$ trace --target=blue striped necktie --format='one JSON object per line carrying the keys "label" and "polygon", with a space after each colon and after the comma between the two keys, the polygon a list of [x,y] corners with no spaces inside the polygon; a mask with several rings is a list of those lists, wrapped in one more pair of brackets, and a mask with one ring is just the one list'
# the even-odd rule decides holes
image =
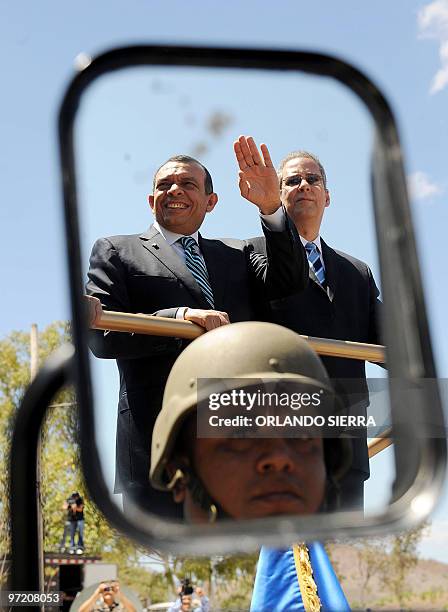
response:
{"label": "blue striped necktie", "polygon": [[305,248],[310,266],[314,272],[315,275],[320,285],[324,287],[325,285],[325,272],[320,254],[316,244],[312,242],[308,242],[305,244]]}
{"label": "blue striped necktie", "polygon": [[185,261],[186,265],[199,285],[204,296],[211,308],[214,308],[214,301],[212,289],[208,277],[208,273],[205,264],[199,251],[199,247],[194,238],[190,236],[184,236],[178,240],[183,247],[185,254]]}

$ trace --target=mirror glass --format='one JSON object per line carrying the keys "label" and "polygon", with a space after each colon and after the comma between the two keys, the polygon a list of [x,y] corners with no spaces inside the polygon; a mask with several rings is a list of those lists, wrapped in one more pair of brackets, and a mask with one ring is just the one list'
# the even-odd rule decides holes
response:
{"label": "mirror glass", "polygon": [[[187,161],[172,161],[157,174],[161,224],[174,228],[181,219],[192,219],[202,205],[209,207],[200,229],[202,250],[192,252],[206,268],[218,311],[229,310],[230,321],[264,318],[303,334],[373,343],[378,336],[373,328],[376,288],[381,289],[370,187],[370,162],[374,128],[368,113],[352,93],[330,79],[299,74],[247,70],[165,67],[142,67],[118,71],[96,80],[83,97],[76,122],[75,143],[83,264],[87,281],[91,253],[89,292],[103,301],[103,309],[148,314],[161,310],[170,317],[191,316],[191,309],[204,309],[199,286],[186,264],[187,249],[151,228],[154,219],[149,202],[155,173],[170,157],[182,154],[196,158],[209,170],[217,197],[212,198],[198,178],[205,176],[202,168]],[[162,491],[151,488],[149,477],[152,429],[161,407],[165,378],[184,343],[178,339],[110,331],[93,331],[91,363],[94,389],[95,429],[104,477],[111,491],[126,492],[113,495],[118,505],[131,514],[130,498],[142,509],[169,520],[200,522],[364,508],[366,516],[383,510],[391,500],[395,469],[392,446],[372,457],[368,480],[367,440],[383,435],[390,423],[386,370],[368,362],[366,368],[371,404],[365,413],[368,395],[364,386],[364,361],[327,358],[326,364],[346,398],[335,405],[316,370],[306,383],[285,374],[300,374],[301,363],[290,347],[285,358],[297,364],[286,368],[276,352],[268,362],[268,374],[251,357],[262,354],[267,342],[280,343],[281,333],[270,327],[241,328],[241,336],[230,334],[224,327],[201,336],[188,346],[189,356],[178,367],[153,446],[153,477]],[[266,219],[270,244],[284,260],[272,282],[265,279],[265,260],[257,256],[260,239],[253,248],[241,242],[219,242],[219,238],[242,240],[263,235],[257,206],[241,196],[233,143],[241,135],[252,136],[258,148],[265,142],[275,168],[292,151],[305,150],[317,155],[326,171],[328,196],[320,168],[312,158],[292,158],[284,166],[281,196],[298,231],[303,221],[311,233],[322,207],[321,249],[325,279],[317,286],[321,258],[310,272],[308,260],[292,264],[291,260],[305,252],[291,241],[283,220]],[[209,415],[228,417],[249,413],[246,405],[234,412],[239,390],[289,394],[287,405],[277,416],[313,415],[312,393],[324,393],[323,412],[355,417],[355,421],[344,420],[322,441],[322,431],[311,432],[294,421],[288,432],[280,427],[265,429],[263,420],[250,429],[225,423],[216,436],[196,425],[196,413],[207,424]],[[217,409],[200,403],[197,413],[190,396],[196,392],[224,398]],[[299,293],[300,267],[306,265],[307,296]],[[290,407],[293,394],[303,400],[300,406]],[[254,153],[251,164],[265,165]],[[120,474],[116,482],[116,447]],[[245,157],[243,172],[251,165]]]}

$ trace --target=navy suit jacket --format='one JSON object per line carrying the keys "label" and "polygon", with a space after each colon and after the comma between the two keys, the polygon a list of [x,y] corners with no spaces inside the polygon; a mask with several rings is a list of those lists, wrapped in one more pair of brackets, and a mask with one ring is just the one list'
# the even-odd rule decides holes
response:
{"label": "navy suit jacket", "polygon": [[[293,296],[272,303],[272,320],[304,335],[376,344],[380,343],[379,327],[381,302],[378,298],[379,292],[370,269],[367,264],[347,254],[329,247],[321,238],[322,254],[325,265],[326,290],[319,284],[312,271],[309,269],[309,284],[305,290]],[[356,402],[360,411],[356,410],[356,414],[365,413],[369,400],[364,361],[339,358],[321,357],[337,392],[348,407]],[[353,456],[352,469],[363,472],[364,480],[369,474],[368,450],[365,437],[353,438]],[[263,238],[250,239],[255,248],[262,251]],[[296,234],[296,241],[300,240]]]}
{"label": "navy suit jacket", "polygon": [[[193,276],[184,263],[155,228],[139,235],[117,236],[100,239],[93,245],[88,276],[87,293],[99,298],[105,310],[152,314],[175,317],[178,308],[183,306],[206,309],[210,308]],[[120,377],[116,456],[116,491],[148,485],[149,463],[152,430],[161,405],[166,380],[174,361],[188,342],[172,338],[113,332],[92,331],[90,337],[90,348],[97,357],[116,359]],[[288,225],[284,231],[274,232],[264,228],[267,256],[256,253],[253,246],[242,240],[221,240],[200,238],[200,246],[207,268],[214,296],[215,309],[227,312],[232,322],[261,318],[261,305],[302,290],[308,281],[308,265],[304,249],[294,239]]]}

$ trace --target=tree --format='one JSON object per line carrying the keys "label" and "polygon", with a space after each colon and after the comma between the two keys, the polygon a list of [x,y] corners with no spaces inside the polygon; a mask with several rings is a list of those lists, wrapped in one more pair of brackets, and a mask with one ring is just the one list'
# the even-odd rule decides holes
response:
{"label": "tree", "polygon": [[142,566],[143,559],[140,557],[139,562],[139,566],[120,568],[120,578],[121,582],[139,594],[140,598],[145,606],[155,603],[170,601],[174,599],[174,591],[165,573],[153,571]]}
{"label": "tree", "polygon": [[258,553],[247,555],[234,555],[188,558],[172,555],[164,556],[158,553],[160,564],[165,577],[169,593],[177,595],[177,587],[184,578],[188,577],[194,585],[201,584],[214,604],[221,609],[249,609],[258,557]]}
{"label": "tree", "polygon": [[[202,583],[217,603],[224,607],[248,608],[258,555],[213,557],[209,558],[188,558],[142,549],[112,529],[98,510],[89,499],[79,466],[78,420],[75,392],[68,386],[57,394],[47,412],[42,431],[41,460],[41,498],[44,529],[44,550],[53,551],[58,549],[62,534],[64,521],[63,502],[73,491],[79,491],[85,502],[85,542],[88,553],[101,556],[104,561],[117,564],[122,582],[135,590],[143,600],[161,601],[176,598],[177,587],[184,576],[189,576],[194,584]],[[0,342],[0,543],[0,581],[4,565],[2,561],[9,551],[8,462],[13,420],[30,380],[30,338],[27,332],[14,332]],[[68,323],[55,322],[39,334],[39,363],[43,363],[48,356],[62,344],[70,340]],[[47,582],[55,570],[46,569]]]}
{"label": "tree", "polygon": [[258,553],[243,555],[231,555],[222,557],[216,562],[215,569],[217,585],[217,600],[221,608],[226,609],[249,609],[250,605],[255,577],[257,561],[258,561]]}
{"label": "tree", "polygon": [[[28,333],[22,332],[12,332],[10,335],[0,341],[0,517],[0,554],[3,560],[8,555],[10,543],[9,506],[9,484],[8,480],[9,454],[14,416],[19,405],[30,382],[30,338]],[[49,326],[39,337],[39,359],[42,363],[56,348],[69,339],[68,324],[59,322]],[[4,571],[0,576],[0,583],[5,579]],[[6,568],[6,564],[1,563],[0,567]]]}
{"label": "tree", "polygon": [[[136,546],[111,528],[93,504],[89,500],[79,467],[78,422],[76,400],[73,388],[65,388],[55,397],[47,413],[42,431],[41,470],[41,498],[44,529],[44,551],[57,550],[62,534],[64,517],[62,507],[64,500],[75,490],[79,491],[85,501],[85,513],[86,523],[85,538],[90,553],[102,556],[122,567],[135,566],[141,554]],[[9,454],[14,416],[30,382],[30,335],[25,332],[14,332],[0,341],[0,540],[0,584],[5,578],[6,564],[2,562],[8,554],[10,545],[8,493],[9,487],[8,480]],[[39,364],[43,363],[53,351],[63,344],[70,341],[69,324],[64,322],[55,322],[40,333],[38,338]]]}
{"label": "tree", "polygon": [[393,592],[400,606],[403,607],[408,596],[406,588],[406,579],[408,572],[418,563],[418,546],[428,527],[428,523],[424,522],[420,526],[402,533],[392,538],[390,544],[390,551],[387,557],[387,563],[383,566],[382,574],[384,582]]}
{"label": "tree", "polygon": [[383,574],[388,563],[385,554],[385,545],[384,538],[371,538],[354,541],[354,546],[356,550],[358,558],[358,569],[361,580],[360,593],[361,604],[364,609],[367,603],[366,597],[370,590],[369,585],[372,578]]}

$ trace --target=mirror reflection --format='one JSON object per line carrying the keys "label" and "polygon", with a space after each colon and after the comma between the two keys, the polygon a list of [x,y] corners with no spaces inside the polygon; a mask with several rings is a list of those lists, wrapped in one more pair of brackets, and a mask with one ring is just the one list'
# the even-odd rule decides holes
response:
{"label": "mirror reflection", "polygon": [[[372,127],[366,112],[350,94],[327,78],[247,71],[176,68],[134,68],[99,79],[84,97],[77,122],[76,145],[83,254],[87,278],[87,294],[96,298],[90,340],[94,386],[96,431],[106,480],[123,498],[124,512],[131,512],[130,501],[163,518],[201,522],[348,509],[378,511],[390,500],[394,466],[390,447],[369,462],[367,441],[386,431],[390,424],[385,370],[369,363],[366,380],[365,361],[381,362],[382,350],[360,347],[360,352],[343,359],[340,348],[309,344],[297,334],[380,346],[380,283],[370,196],[370,158]],[[248,409],[234,401],[220,408],[223,427],[208,434],[200,428],[211,416],[198,399],[212,379],[212,394],[248,391],[249,380],[260,379],[271,395],[284,377],[287,399],[283,406],[252,405],[250,428],[225,424],[225,419],[248,416]],[[139,327],[142,319],[129,320],[125,329],[97,323],[110,312],[164,316],[153,331]],[[300,413],[314,419],[312,430],[292,419],[292,425],[264,427],[260,417],[293,418]],[[292,408],[294,397],[312,396],[318,387],[320,405]],[[329,416],[345,417],[329,428]],[[247,379],[248,383],[232,387],[233,379]],[[118,398],[118,416],[115,430],[115,407]],[[326,355],[318,359],[313,349]]]}

